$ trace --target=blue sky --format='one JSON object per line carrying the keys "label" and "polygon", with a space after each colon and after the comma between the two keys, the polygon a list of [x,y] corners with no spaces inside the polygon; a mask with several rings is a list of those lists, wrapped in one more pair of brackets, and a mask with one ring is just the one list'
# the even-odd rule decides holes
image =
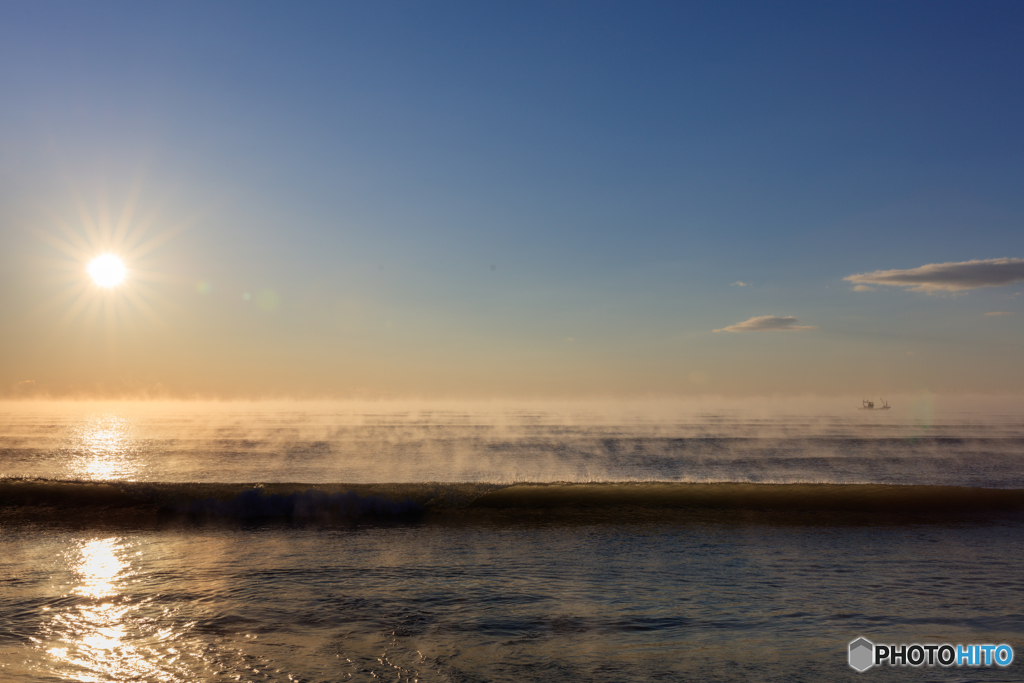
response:
{"label": "blue sky", "polygon": [[[855,293],[849,275],[941,263],[1024,257],[1024,116],[1024,8],[1014,3],[387,3],[7,4],[0,13],[0,220],[3,224],[0,301],[6,310],[0,388],[32,385],[53,393],[135,390],[207,395],[793,393],[1016,390],[1021,383],[1022,282],[960,291],[919,292],[885,284]],[[82,221],[117,221],[136,187],[139,193],[130,224],[155,237],[185,225],[128,270],[150,277],[117,293],[88,292],[81,259],[118,248],[115,238],[89,237]],[[713,332],[760,316],[794,317],[802,331]],[[80,259],[53,250],[60,224],[86,235]],[[75,300],[103,297],[72,316]]]}

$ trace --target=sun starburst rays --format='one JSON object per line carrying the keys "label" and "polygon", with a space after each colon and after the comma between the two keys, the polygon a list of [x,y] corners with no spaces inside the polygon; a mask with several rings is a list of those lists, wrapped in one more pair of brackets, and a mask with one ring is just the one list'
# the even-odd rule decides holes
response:
{"label": "sun starburst rays", "polygon": [[92,210],[79,192],[72,191],[74,202],[73,220],[52,210],[46,212],[47,226],[36,230],[36,235],[56,252],[43,262],[53,277],[55,292],[40,308],[40,314],[53,316],[50,339],[62,336],[74,327],[79,334],[105,328],[107,338],[114,339],[117,331],[126,331],[144,322],[159,326],[165,325],[158,311],[170,304],[167,297],[155,284],[174,280],[159,268],[152,254],[188,226],[187,220],[167,226],[161,212],[162,201],[140,215],[141,183],[134,183],[114,220],[104,193],[100,192]]}

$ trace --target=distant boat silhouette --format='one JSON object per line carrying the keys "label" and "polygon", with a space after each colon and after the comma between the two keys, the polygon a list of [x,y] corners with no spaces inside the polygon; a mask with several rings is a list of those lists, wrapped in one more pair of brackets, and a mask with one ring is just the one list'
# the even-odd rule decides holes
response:
{"label": "distant boat silhouette", "polygon": [[[875,410],[875,402],[867,400],[863,400],[861,410]],[[883,399],[881,399],[882,405],[877,408],[879,410],[887,410],[892,407]]]}

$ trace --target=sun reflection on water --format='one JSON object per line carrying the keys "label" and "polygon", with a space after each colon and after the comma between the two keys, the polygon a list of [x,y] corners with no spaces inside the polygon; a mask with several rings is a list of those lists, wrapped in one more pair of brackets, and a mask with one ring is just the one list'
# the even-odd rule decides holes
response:
{"label": "sun reflection on water", "polygon": [[117,679],[135,679],[148,674],[139,664],[143,662],[127,639],[125,617],[133,607],[120,596],[121,586],[131,575],[130,563],[125,559],[128,548],[119,538],[89,540],[76,549],[77,556],[72,561],[77,580],[70,593],[87,598],[74,608],[63,610],[54,615],[46,631],[52,644],[47,650],[54,663],[79,680],[94,681]]}
{"label": "sun reflection on water", "polygon": [[136,479],[140,472],[139,443],[136,427],[130,419],[123,415],[107,414],[91,416],[70,430],[70,441],[65,447],[69,457],[68,464],[72,476],[83,479],[100,480],[116,479],[130,481]]}
{"label": "sun reflection on water", "polygon": [[128,570],[130,564],[119,556],[120,545],[115,537],[110,539],[88,541],[80,550],[80,559],[76,569],[82,583],[72,591],[77,594],[97,598],[109,596],[116,593],[115,581],[121,573]]}
{"label": "sun reflection on water", "polygon": [[[249,654],[241,644],[256,636],[215,626],[223,617],[206,604],[198,604],[190,597],[196,589],[192,576],[180,562],[188,554],[183,548],[166,545],[167,538],[114,537],[75,540],[61,556],[66,572],[51,599],[41,608],[39,625],[29,637],[34,645],[25,662],[21,680],[76,681],[91,683],[182,683],[196,681],[285,680],[279,669],[267,674],[268,661],[261,656]],[[0,661],[0,681],[6,681],[4,669]]]}
{"label": "sun reflection on water", "polygon": [[71,559],[76,581],[69,592],[82,598],[75,606],[58,611],[45,627],[39,643],[48,655],[51,672],[64,679],[82,681],[154,681],[167,682],[184,680],[172,665],[174,649],[166,646],[180,635],[173,630],[152,628],[144,614],[148,602],[135,600],[127,591],[137,574],[132,565],[131,546],[118,538],[88,540],[75,550],[76,556]]}

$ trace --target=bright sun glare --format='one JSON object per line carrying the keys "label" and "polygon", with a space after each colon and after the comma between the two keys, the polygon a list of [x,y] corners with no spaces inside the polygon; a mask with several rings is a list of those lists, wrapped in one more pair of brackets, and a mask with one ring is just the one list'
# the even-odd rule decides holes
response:
{"label": "bright sun glare", "polygon": [[98,286],[106,288],[115,286],[121,283],[124,279],[126,275],[126,270],[122,261],[114,255],[108,254],[104,254],[91,261],[87,269],[89,274]]}

